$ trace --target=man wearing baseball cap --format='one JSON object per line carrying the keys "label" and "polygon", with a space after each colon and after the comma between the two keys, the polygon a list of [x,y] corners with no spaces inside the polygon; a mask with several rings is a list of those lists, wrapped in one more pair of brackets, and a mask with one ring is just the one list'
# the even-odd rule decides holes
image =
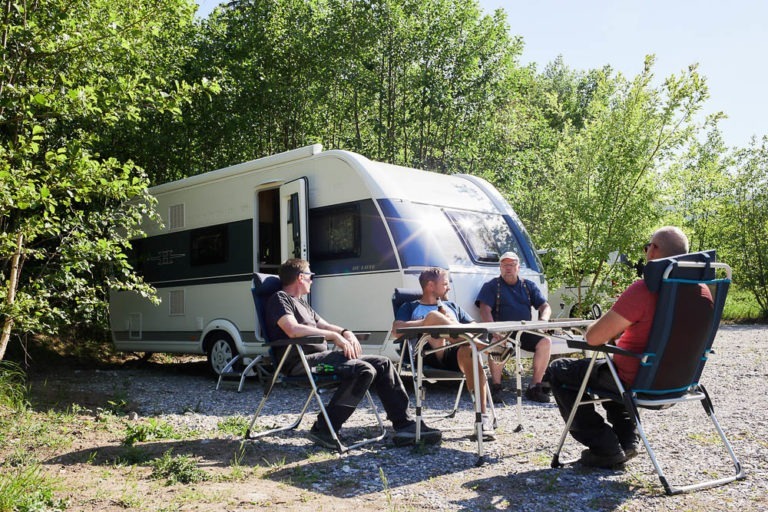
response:
{"label": "man wearing baseball cap", "polygon": [[[501,275],[485,283],[478,294],[476,303],[480,310],[480,317],[483,322],[532,320],[532,307],[538,310],[539,320],[546,321],[550,318],[551,308],[537,285],[531,281],[519,276],[520,257],[512,251],[503,253],[499,261]],[[521,348],[534,353],[533,362],[533,375],[529,386],[525,393],[526,398],[533,401],[544,403],[550,402],[549,392],[542,387],[542,379],[549,363],[551,348],[551,340],[547,337],[525,332],[520,339]],[[496,362],[489,358],[489,367],[492,381],[491,390],[494,402],[500,401],[501,383],[503,364]]]}

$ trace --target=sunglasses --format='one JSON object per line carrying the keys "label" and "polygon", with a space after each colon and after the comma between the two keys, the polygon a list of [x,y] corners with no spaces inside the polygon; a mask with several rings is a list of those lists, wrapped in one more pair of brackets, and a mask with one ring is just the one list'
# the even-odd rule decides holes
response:
{"label": "sunglasses", "polygon": [[301,272],[301,274],[309,276],[309,279],[312,280],[316,274],[312,272]]}
{"label": "sunglasses", "polygon": [[644,252],[648,252],[649,248],[653,247],[658,248],[658,245],[654,243],[646,243],[643,247]]}

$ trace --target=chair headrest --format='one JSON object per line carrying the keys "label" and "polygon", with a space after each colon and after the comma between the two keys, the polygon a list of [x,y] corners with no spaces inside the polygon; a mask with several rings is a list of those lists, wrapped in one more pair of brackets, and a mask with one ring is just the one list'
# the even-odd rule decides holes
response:
{"label": "chair headrest", "polygon": [[[716,261],[716,254],[715,250],[710,250],[693,253],[689,253],[653,260],[646,263],[644,270],[644,279],[648,288],[652,292],[658,292],[661,285],[663,276],[665,271],[670,265],[680,261],[691,261],[705,263],[712,263]],[[692,268],[676,267],[668,276],[681,279],[702,280],[709,280],[714,279],[715,273],[714,269],[708,266],[701,268]]]}
{"label": "chair headrest", "polygon": [[392,300],[393,311],[395,316],[401,305],[405,303],[420,299],[422,295],[422,290],[414,288],[395,288]]}
{"label": "chair headrest", "polygon": [[253,278],[253,284],[254,294],[262,298],[267,298],[283,288],[279,277],[271,274],[254,273]]}

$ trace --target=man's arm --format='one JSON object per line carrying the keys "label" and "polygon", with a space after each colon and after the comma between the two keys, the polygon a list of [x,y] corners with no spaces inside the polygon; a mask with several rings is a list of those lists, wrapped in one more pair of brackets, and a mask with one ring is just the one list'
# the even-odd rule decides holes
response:
{"label": "man's arm", "polygon": [[602,345],[606,343],[617,336],[633,323],[612,310],[609,310],[608,312],[587,328],[585,336],[586,341],[589,345],[596,346]]}
{"label": "man's arm", "polygon": [[539,320],[544,321],[549,321],[551,314],[551,309],[550,305],[545,301],[538,309]]}
{"label": "man's arm", "polygon": [[479,302],[480,318],[482,322],[493,322],[492,312],[491,307],[487,304],[483,302]]}
{"label": "man's arm", "polygon": [[358,357],[362,354],[362,350],[358,340],[352,331],[345,331],[343,337],[341,334],[342,328],[329,323],[319,317],[318,327],[313,327],[301,324],[297,321],[294,315],[286,314],[281,317],[277,322],[279,326],[290,338],[294,338],[308,336],[321,336],[325,339],[331,342],[343,351],[345,356],[349,359],[353,359]]}
{"label": "man's arm", "polygon": [[425,320],[423,317],[422,319],[403,321],[405,320],[394,320],[392,327],[392,336],[398,338],[401,334],[398,332],[400,328],[409,327],[419,327],[423,325]]}

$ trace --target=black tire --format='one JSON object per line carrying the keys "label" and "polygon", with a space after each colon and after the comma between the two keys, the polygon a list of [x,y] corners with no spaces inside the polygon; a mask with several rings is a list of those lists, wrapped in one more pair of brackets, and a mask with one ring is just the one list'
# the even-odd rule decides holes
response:
{"label": "black tire", "polygon": [[214,374],[218,376],[222,372],[224,368],[238,353],[233,340],[231,336],[225,332],[221,331],[215,331],[208,334],[206,338],[206,348],[209,367]]}

